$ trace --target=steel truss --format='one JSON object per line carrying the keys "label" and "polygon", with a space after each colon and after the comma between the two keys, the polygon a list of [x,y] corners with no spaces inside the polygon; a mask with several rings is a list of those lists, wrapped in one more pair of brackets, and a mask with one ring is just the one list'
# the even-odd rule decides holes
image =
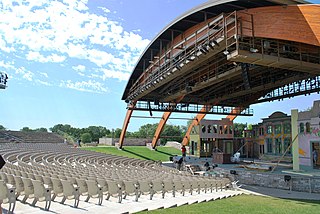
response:
{"label": "steel truss", "polygon": [[[200,113],[207,114],[228,115],[253,116],[253,110],[249,108],[242,108],[245,110],[239,111],[235,111],[236,107],[222,106],[208,106],[208,107],[201,105],[196,104],[178,103],[179,104],[173,103],[158,103],[143,101],[138,101],[135,106],[132,105],[128,105],[127,109],[132,110],[155,112],[167,112],[188,113]],[[205,107],[204,110],[203,109],[202,111],[203,107]]]}
{"label": "steel truss", "polygon": [[285,98],[289,98],[300,95],[305,95],[310,94],[316,92],[320,93],[320,76],[315,76],[317,77],[310,78],[303,80],[298,81],[288,84],[284,86],[271,91],[259,99],[255,102],[253,103],[260,103],[269,101],[278,100]]}

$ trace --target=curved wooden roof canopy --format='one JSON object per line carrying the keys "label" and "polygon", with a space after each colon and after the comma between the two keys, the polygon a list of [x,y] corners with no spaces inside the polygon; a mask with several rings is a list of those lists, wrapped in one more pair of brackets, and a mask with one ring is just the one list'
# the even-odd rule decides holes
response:
{"label": "curved wooden roof canopy", "polygon": [[199,23],[216,16],[222,13],[228,13],[237,10],[242,10],[246,9],[262,7],[280,5],[285,5],[303,4],[308,2],[300,0],[218,0],[216,1],[209,1],[187,12],[179,17],[173,21],[167,26],[152,40],[139,59],[134,69],[126,86],[124,93],[123,92],[122,100],[126,100],[130,89],[135,82],[143,72],[145,68],[150,65],[150,57],[151,55],[155,56],[159,54],[160,46],[160,40],[162,48],[169,43],[177,36],[183,32]]}

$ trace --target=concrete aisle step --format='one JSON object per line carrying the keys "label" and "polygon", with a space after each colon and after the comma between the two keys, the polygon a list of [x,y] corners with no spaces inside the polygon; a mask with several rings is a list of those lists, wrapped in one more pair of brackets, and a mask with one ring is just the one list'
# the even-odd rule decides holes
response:
{"label": "concrete aisle step", "polygon": [[[211,193],[207,193],[195,194],[191,195],[187,192],[185,196],[178,194],[174,198],[171,194],[167,194],[164,199],[160,196],[162,195],[157,193],[151,201],[148,196],[142,195],[136,203],[133,196],[123,199],[122,203],[118,203],[116,198],[112,197],[108,200],[104,199],[102,205],[97,205],[98,199],[91,198],[89,202],[84,202],[85,198],[84,196],[80,196],[79,208],[74,208],[73,206],[74,200],[66,200],[65,204],[60,204],[61,198],[57,198],[57,201],[51,203],[50,212],[42,210],[46,202],[38,202],[35,207],[31,207],[32,199],[28,199],[26,205],[17,200],[15,211],[16,214],[22,214],[26,213],[31,214],[64,213],[72,214],[93,213],[111,213],[115,214],[126,213],[133,213],[145,210],[152,210],[169,208],[174,207],[183,206],[189,204],[200,203],[217,200],[222,198],[231,197],[235,196],[240,194],[240,191],[234,191],[229,190],[221,192],[221,191]],[[3,204],[3,209],[8,209],[8,204]]]}

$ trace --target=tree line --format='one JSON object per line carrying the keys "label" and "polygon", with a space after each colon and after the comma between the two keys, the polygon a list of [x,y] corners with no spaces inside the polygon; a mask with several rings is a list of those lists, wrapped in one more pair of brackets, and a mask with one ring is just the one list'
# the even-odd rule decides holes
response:
{"label": "tree line", "polygon": [[[64,137],[70,142],[75,142],[80,139],[83,143],[98,142],[99,138],[106,137],[115,138],[119,138],[122,130],[121,128],[111,129],[101,126],[90,126],[86,128],[79,128],[73,127],[68,124],[57,124],[50,128],[49,129],[52,133],[56,133]],[[163,146],[167,141],[176,141],[181,142],[191,122],[189,120],[186,126],[182,125],[173,125],[167,124],[165,125],[160,137],[160,142]],[[148,138],[152,139],[158,126],[158,122],[153,124],[146,124],[141,126],[138,131],[132,132],[126,132],[126,138]],[[247,126],[247,124],[239,123],[234,123],[234,137],[243,137],[243,131]],[[30,132],[48,132],[48,129],[41,127],[41,128],[32,129],[28,127],[24,127],[19,131]],[[0,130],[5,130],[7,129],[0,124]]]}

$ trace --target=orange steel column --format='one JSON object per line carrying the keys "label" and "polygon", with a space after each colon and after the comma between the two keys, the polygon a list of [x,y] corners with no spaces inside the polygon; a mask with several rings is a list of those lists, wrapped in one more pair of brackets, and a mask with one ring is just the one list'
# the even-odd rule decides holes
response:
{"label": "orange steel column", "polygon": [[[205,113],[199,113],[193,120],[193,121],[188,128],[188,129],[182,142],[182,146],[183,145],[187,146],[189,142],[190,138],[190,134],[193,127],[194,126],[198,125],[199,123],[206,115]],[[232,110],[232,113],[240,113],[240,112],[245,109],[242,107],[237,107]],[[236,115],[229,115],[225,118],[229,118],[231,122],[232,121],[238,116]],[[203,107],[200,112],[207,110],[206,106],[203,106]],[[207,106],[210,108],[213,106]]]}
{"label": "orange steel column", "polygon": [[[131,116],[133,112],[133,109],[128,109],[126,115],[122,129],[119,141],[119,148],[122,149],[125,136],[128,125],[130,121]],[[136,103],[137,102],[133,102],[130,106],[130,107],[134,107]]]}
{"label": "orange steel column", "polygon": [[193,127],[193,126],[198,125],[201,120],[206,116],[206,113],[200,113],[202,112],[206,112],[208,108],[210,108],[213,106],[209,105],[204,105],[206,106],[203,106],[199,113],[197,115],[193,120],[189,127],[188,128],[188,129],[183,139],[182,144],[183,145],[188,145],[190,138],[190,134]]}
{"label": "orange steel column", "polygon": [[152,148],[155,149],[157,145],[157,140],[158,142],[161,133],[166,123],[172,112],[171,111],[169,112],[164,112],[162,117],[159,123],[155,133],[153,137],[152,144]]}
{"label": "orange steel column", "polygon": [[[159,141],[160,135],[166,123],[172,112],[170,111],[166,112],[165,111],[159,123],[155,133],[153,137],[152,144],[152,148],[155,149],[157,144],[158,139]],[[173,106],[175,107],[177,103],[178,103],[183,99],[184,95],[180,97],[175,100],[175,104]]]}
{"label": "orange steel column", "polygon": [[[233,113],[234,113],[238,114],[246,108],[243,107],[237,107],[233,109],[232,112]],[[238,116],[236,115],[229,115],[225,118],[227,118],[231,121],[232,121]]]}

